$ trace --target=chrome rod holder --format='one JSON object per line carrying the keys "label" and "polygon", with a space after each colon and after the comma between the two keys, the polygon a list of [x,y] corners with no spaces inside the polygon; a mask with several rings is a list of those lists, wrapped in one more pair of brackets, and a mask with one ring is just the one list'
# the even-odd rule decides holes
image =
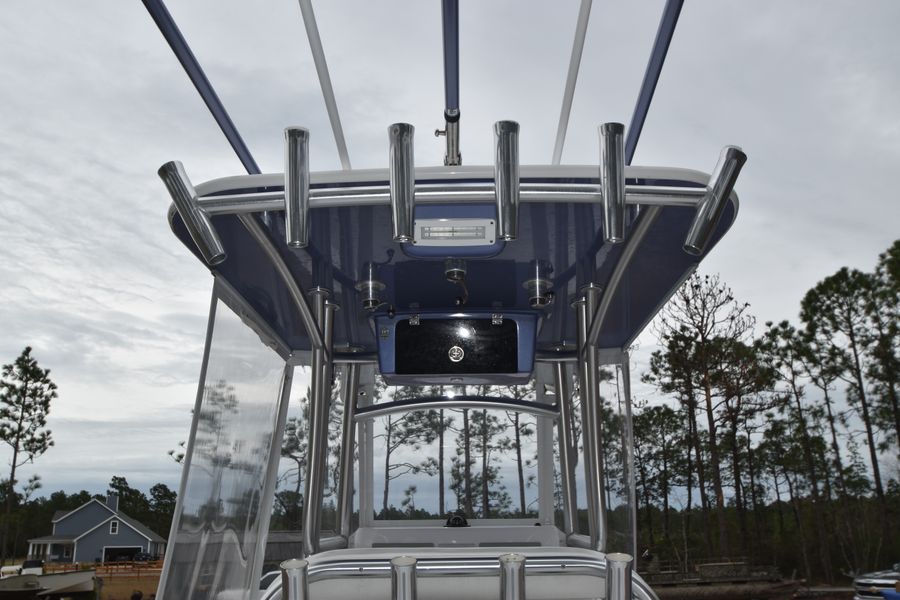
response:
{"label": "chrome rod holder", "polygon": [[721,151],[718,163],[710,178],[704,197],[699,203],[695,216],[683,245],[685,252],[695,255],[701,255],[704,251],[716,228],[741,170],[747,159],[746,154],[737,146],[727,146]]}
{"label": "chrome rod holder", "polygon": [[608,243],[616,244],[624,241],[625,219],[625,206],[626,202],[624,169],[625,165],[624,140],[624,126],[620,123],[610,122],[599,126],[600,144],[600,164],[601,198],[604,240]]}
{"label": "chrome rod holder", "polygon": [[166,187],[187,230],[208,265],[213,266],[220,264],[226,259],[226,253],[208,214],[199,204],[198,196],[184,169],[183,164],[179,161],[172,161],[164,164],[159,168],[158,174]]}
{"label": "chrome rod holder", "polygon": [[285,140],[284,166],[285,214],[285,232],[287,245],[292,247],[301,248],[308,246],[309,236],[309,227],[308,216],[310,203],[309,180],[309,133],[307,129],[299,127],[289,127],[284,130]]}
{"label": "chrome rod holder", "polygon": [[282,578],[282,598],[285,600],[306,600],[309,598],[308,585],[308,561],[301,559],[290,559],[280,563]]}
{"label": "chrome rod holder", "polygon": [[399,556],[391,560],[391,596],[392,600],[416,600],[417,595],[416,586],[416,569],[417,559],[409,556]]}
{"label": "chrome rod holder", "polygon": [[524,555],[515,553],[504,554],[499,557],[500,575],[500,600],[525,600],[525,563],[526,559]]}
{"label": "chrome rod holder", "polygon": [[415,129],[413,125],[406,123],[396,123],[388,126],[389,145],[390,199],[392,211],[393,239],[398,242],[412,242],[414,235],[413,226],[415,199],[415,181],[414,148],[413,142]]}
{"label": "chrome rod holder", "polygon": [[509,241],[517,239],[518,227],[518,215],[520,195],[519,158],[519,124],[514,121],[499,121],[494,124],[495,142],[495,158],[494,163],[495,185],[495,195],[497,207],[497,231],[498,239]]}
{"label": "chrome rod holder", "polygon": [[632,555],[621,553],[611,553],[606,555],[606,573],[605,577],[606,591],[605,600],[632,600]]}

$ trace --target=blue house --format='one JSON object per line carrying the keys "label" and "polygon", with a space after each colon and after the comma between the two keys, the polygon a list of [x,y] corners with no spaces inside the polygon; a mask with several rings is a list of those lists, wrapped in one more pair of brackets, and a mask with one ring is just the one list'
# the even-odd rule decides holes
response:
{"label": "blue house", "polygon": [[117,494],[109,493],[106,502],[94,499],[71,511],[57,511],[52,520],[52,535],[29,539],[29,558],[42,559],[47,562],[84,562],[130,560],[138,553],[162,556],[165,552],[166,540],[139,522],[119,511]]}

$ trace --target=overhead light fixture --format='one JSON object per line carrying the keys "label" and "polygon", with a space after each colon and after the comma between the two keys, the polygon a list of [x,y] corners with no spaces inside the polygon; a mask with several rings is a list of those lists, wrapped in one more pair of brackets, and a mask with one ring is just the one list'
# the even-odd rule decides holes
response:
{"label": "overhead light fixture", "polygon": [[497,208],[497,226],[498,238],[507,241],[516,239],[518,230],[519,189],[519,124],[514,121],[499,121],[494,124],[495,142],[495,192]]}
{"label": "overhead light fixture", "polygon": [[366,262],[363,266],[363,278],[355,284],[355,289],[362,295],[362,305],[365,310],[376,310],[382,303],[380,294],[385,288],[385,284],[378,279],[377,272],[377,265],[372,262]]}
{"label": "overhead light fixture", "polygon": [[414,236],[413,225],[415,198],[415,176],[413,139],[415,127],[407,123],[395,123],[388,127],[389,139],[390,194],[393,224],[393,240],[399,242],[411,242]]}
{"label": "overhead light fixture", "polygon": [[214,266],[223,262],[226,258],[226,253],[207,212],[200,207],[197,194],[185,171],[181,161],[170,161],[159,167],[158,174],[164,183],[187,230],[208,265]]}
{"label": "overhead light fixture", "polygon": [[302,248],[308,246],[309,232],[308,216],[310,195],[309,188],[309,160],[308,156],[309,140],[309,133],[307,129],[299,127],[289,127],[284,130],[285,140],[284,168],[285,212],[285,227],[286,243],[292,247]]}
{"label": "overhead light fixture", "polygon": [[683,245],[685,252],[695,255],[701,255],[704,251],[715,230],[741,170],[747,158],[746,154],[737,146],[726,146],[721,152],[718,162],[711,176],[704,196],[699,203],[695,216]]}
{"label": "overhead light fixture", "polygon": [[612,244],[621,243],[624,239],[625,220],[624,127],[621,123],[610,122],[599,126],[600,142],[600,168],[602,219],[603,233],[605,241]]}
{"label": "overhead light fixture", "polygon": [[529,303],[532,308],[542,308],[552,303],[554,298],[554,294],[551,290],[553,285],[550,275],[553,271],[552,266],[548,261],[538,259],[531,262],[530,267],[531,278],[525,281],[523,285],[528,292],[529,296]]}

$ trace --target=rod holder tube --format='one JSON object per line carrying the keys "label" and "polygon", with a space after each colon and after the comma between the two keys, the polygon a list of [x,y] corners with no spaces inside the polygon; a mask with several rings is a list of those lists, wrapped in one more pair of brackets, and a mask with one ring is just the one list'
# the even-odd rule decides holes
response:
{"label": "rod holder tube", "polygon": [[389,164],[390,198],[392,210],[393,240],[399,242],[411,242],[414,236],[413,227],[415,200],[414,134],[415,129],[413,125],[406,123],[396,123],[389,126],[388,130],[389,138]]}
{"label": "rod holder tube", "polygon": [[605,578],[606,592],[605,600],[632,600],[632,555],[621,553],[611,553],[606,555],[606,573]]}
{"label": "rod holder tube", "polygon": [[181,218],[188,232],[208,265],[213,266],[220,264],[226,259],[226,253],[208,214],[199,204],[198,196],[180,161],[172,161],[164,164],[159,168],[158,174],[166,187]]}
{"label": "rod holder tube", "polygon": [[683,247],[686,252],[693,255],[702,255],[716,228],[741,170],[747,159],[746,154],[739,148],[735,146],[726,146],[721,152],[718,162],[710,178],[704,197],[700,202]]}
{"label": "rod holder tube", "polygon": [[500,600],[525,600],[525,563],[526,559],[524,555],[515,553],[504,554],[499,557],[500,575]]}
{"label": "rod holder tube", "polygon": [[416,600],[417,595],[416,586],[416,569],[417,559],[409,556],[399,556],[391,560],[391,596],[392,600]]}
{"label": "rod holder tube", "polygon": [[494,163],[495,185],[495,193],[497,208],[497,238],[508,241],[517,239],[518,227],[518,213],[520,200],[519,151],[519,124],[514,121],[499,121],[494,124],[495,142],[495,159]]}
{"label": "rod holder tube", "polygon": [[285,600],[306,600],[309,598],[308,585],[308,561],[301,559],[290,559],[280,563],[282,578],[282,598]]}
{"label": "rod holder tube", "polygon": [[625,180],[624,173],[625,163],[624,140],[624,124],[611,122],[599,126],[600,144],[600,161],[601,203],[603,211],[603,231],[605,242],[615,244],[620,243],[624,240],[625,220]]}
{"label": "rod holder tube", "polygon": [[309,227],[308,216],[310,204],[309,147],[309,133],[307,129],[299,127],[289,127],[284,130],[285,138],[284,172],[285,180],[284,184],[285,194],[285,226],[286,242],[290,247],[301,248],[308,246],[309,236]]}

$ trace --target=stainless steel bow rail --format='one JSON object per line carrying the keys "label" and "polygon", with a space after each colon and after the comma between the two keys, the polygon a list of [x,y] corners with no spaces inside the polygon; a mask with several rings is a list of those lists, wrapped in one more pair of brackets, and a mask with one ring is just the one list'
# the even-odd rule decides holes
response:
{"label": "stainless steel bow rail", "polygon": [[281,563],[282,576],[281,589],[271,589],[263,596],[263,600],[274,600],[280,590],[282,600],[316,600],[309,590],[310,584],[339,579],[372,578],[391,578],[391,600],[417,600],[416,580],[420,578],[481,577],[499,578],[498,596],[500,600],[527,600],[526,586],[528,577],[549,576],[584,575],[603,578],[607,600],[658,600],[648,585],[632,571],[632,559],[631,555],[618,553],[594,558],[586,558],[582,556],[531,557],[516,553],[506,553],[498,557],[432,558],[401,555],[390,559],[348,560],[336,558],[311,563],[305,560],[293,559]]}

